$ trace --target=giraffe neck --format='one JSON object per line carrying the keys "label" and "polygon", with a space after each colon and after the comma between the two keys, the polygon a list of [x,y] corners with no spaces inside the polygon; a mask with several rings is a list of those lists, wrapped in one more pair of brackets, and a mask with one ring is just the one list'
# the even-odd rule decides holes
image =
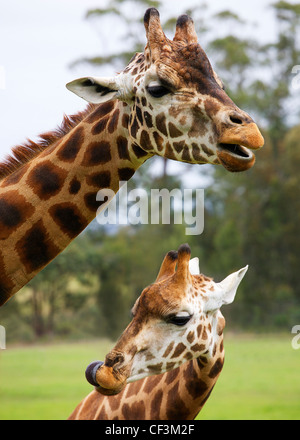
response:
{"label": "giraffe neck", "polygon": [[1,190],[0,203],[0,237],[1,241],[0,264],[0,306],[4,303],[40,271],[68,245],[95,217],[101,203],[95,199],[100,189],[107,188],[117,192],[121,181],[129,180],[142,163],[151,156],[130,140],[128,128],[129,122],[129,106],[119,101],[111,101],[98,106],[65,135],[51,144],[41,152],[3,179],[0,183]]}
{"label": "giraffe neck", "polygon": [[213,349],[212,356],[203,356],[185,363],[179,367],[166,373],[145,378],[129,384],[118,394],[114,396],[105,396],[93,390],[76,408],[69,418],[71,420],[91,420],[95,419],[106,420],[193,420],[205,404],[221,372],[224,361],[224,354],[223,339],[221,336],[218,343]]}

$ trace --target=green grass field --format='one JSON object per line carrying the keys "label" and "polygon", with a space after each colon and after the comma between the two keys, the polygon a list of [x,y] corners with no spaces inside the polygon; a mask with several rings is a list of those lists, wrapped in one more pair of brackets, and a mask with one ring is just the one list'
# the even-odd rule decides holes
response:
{"label": "green grass field", "polygon": [[[199,415],[198,419],[262,419],[266,420],[283,419],[300,419],[300,350],[293,350],[291,344],[291,337],[254,335],[250,336],[225,335],[225,343],[226,355],[224,368],[210,398]],[[0,420],[27,419],[41,420],[66,419],[81,399],[91,391],[91,387],[84,378],[84,371],[87,364],[94,359],[102,359],[113,344],[105,341],[71,343],[16,347],[8,347],[0,352]]]}

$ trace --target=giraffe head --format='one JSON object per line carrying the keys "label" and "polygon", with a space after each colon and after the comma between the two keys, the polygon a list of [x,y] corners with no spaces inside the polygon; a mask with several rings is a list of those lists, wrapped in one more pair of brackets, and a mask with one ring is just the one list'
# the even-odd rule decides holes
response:
{"label": "giraffe head", "polygon": [[115,394],[121,391],[127,382],[132,382],[154,374],[164,373],[179,366],[186,361],[201,356],[211,357],[215,355],[217,347],[221,346],[220,342],[225,324],[224,318],[220,311],[222,305],[231,303],[234,299],[238,286],[247,270],[248,266],[230,275],[218,284],[210,278],[200,275],[198,258],[190,259],[191,252],[189,246],[186,244],[179,247],[178,252],[170,251],[165,257],[155,282],[146,288],[137,300],[132,310],[133,319],[123,333],[114,348],[107,354],[105,362],[91,363],[87,370],[87,379],[103,394]]}
{"label": "giraffe head", "polygon": [[175,37],[172,41],[166,37],[161,27],[158,10],[151,8],[146,11],[144,19],[147,41],[144,53],[137,53],[122,72],[115,77],[105,78],[86,77],[78,79],[67,84],[67,88],[90,102],[98,104],[113,99],[118,99],[126,103],[128,114],[128,125],[130,140],[151,155],[158,155],[183,162],[221,164],[230,171],[243,171],[251,167],[256,160],[252,151],[263,146],[264,140],[258,128],[249,115],[237,107],[225,92],[221,81],[213,69],[204,51],[198,43],[192,19],[186,15],[180,16],[177,21]]}

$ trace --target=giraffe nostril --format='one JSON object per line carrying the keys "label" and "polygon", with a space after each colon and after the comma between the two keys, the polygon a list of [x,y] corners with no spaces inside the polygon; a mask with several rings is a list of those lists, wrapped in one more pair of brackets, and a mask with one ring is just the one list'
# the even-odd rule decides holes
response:
{"label": "giraffe nostril", "polygon": [[112,357],[108,356],[107,356],[105,360],[105,366],[110,367],[114,367],[118,366],[119,367],[123,363],[125,359],[123,355],[122,354],[118,354]]}
{"label": "giraffe nostril", "polygon": [[243,119],[236,115],[230,115],[229,118],[232,123],[241,125],[242,123],[243,125]]}

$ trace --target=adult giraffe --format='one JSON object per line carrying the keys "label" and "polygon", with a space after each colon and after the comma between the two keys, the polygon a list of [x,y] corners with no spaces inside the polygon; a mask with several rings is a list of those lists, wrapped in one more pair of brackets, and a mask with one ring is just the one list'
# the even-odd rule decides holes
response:
{"label": "adult giraffe", "polygon": [[144,19],[147,37],[147,44],[144,53],[136,54],[127,67],[114,78],[82,78],[69,83],[67,87],[91,103],[85,112],[65,119],[63,126],[55,132],[42,135],[39,143],[32,142],[13,148],[14,158],[10,158],[0,166],[0,230],[0,305],[2,305],[54,258],[95,218],[97,210],[103,202],[96,200],[99,189],[108,188],[117,193],[120,181],[127,181],[146,160],[154,155],[191,163],[221,164],[230,171],[243,171],[254,165],[255,157],[249,149],[259,149],[263,144],[263,139],[256,125],[250,117],[233,103],[223,89],[221,82],[213,70],[205,53],[198,43],[192,20],[186,14],[178,18],[175,36],[172,41],[166,38],[161,28],[158,10],[151,8],[146,11]]}
{"label": "adult giraffe", "polygon": [[165,257],[156,281],[145,289],[137,300],[132,310],[133,319],[121,336],[116,345],[106,357],[105,362],[93,362],[87,369],[87,380],[96,387],[76,408],[70,416],[71,420],[89,419],[122,420],[190,420],[195,418],[207,400],[221,372],[224,361],[223,333],[225,321],[220,311],[220,307],[233,301],[238,287],[247,270],[247,266],[232,274],[219,283],[215,283],[212,279],[200,274],[196,259],[190,260],[191,251],[188,245],[181,245],[177,252],[171,251]]}

